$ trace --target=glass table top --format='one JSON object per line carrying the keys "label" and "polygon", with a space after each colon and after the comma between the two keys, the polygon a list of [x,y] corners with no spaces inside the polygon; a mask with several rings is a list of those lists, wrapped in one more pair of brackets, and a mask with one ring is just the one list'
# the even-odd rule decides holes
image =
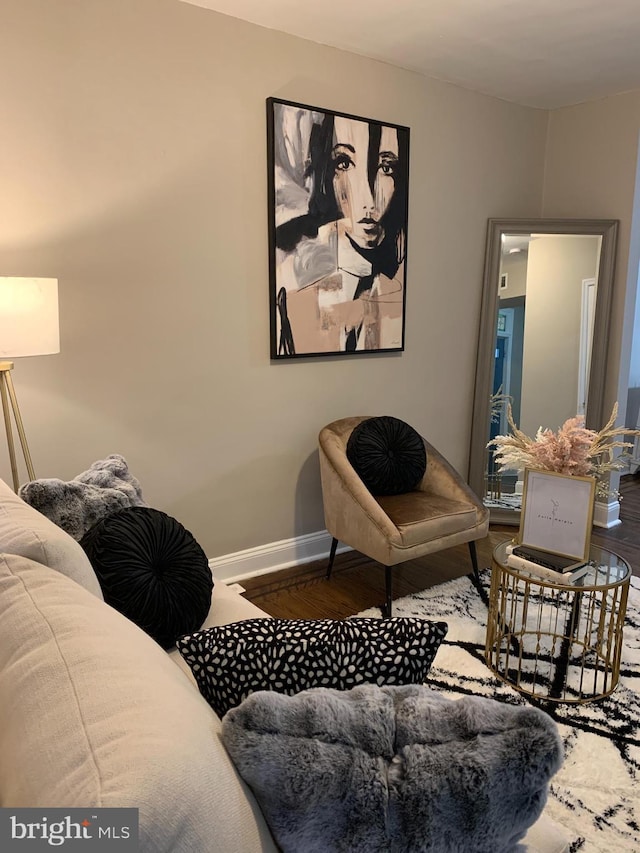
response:
{"label": "glass table top", "polygon": [[521,567],[515,568],[507,564],[508,547],[516,544],[514,540],[507,540],[497,545],[493,552],[494,560],[504,569],[519,576],[525,575],[540,583],[550,583],[570,586],[574,588],[587,587],[603,587],[607,588],[625,582],[631,576],[631,569],[628,563],[621,557],[613,552],[594,544],[590,546],[589,562],[584,568],[565,574],[557,573],[557,578],[550,576],[546,573],[542,574],[534,570],[530,572]]}

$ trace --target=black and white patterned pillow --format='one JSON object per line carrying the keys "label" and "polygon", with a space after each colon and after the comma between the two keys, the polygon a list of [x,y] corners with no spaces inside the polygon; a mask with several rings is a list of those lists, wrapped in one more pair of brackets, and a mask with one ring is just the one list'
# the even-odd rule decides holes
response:
{"label": "black and white patterned pillow", "polygon": [[201,693],[220,717],[256,690],[267,690],[292,695],[309,688],[322,687],[345,690],[362,683],[382,685],[420,684],[424,682],[435,655],[447,632],[448,624],[419,618],[393,617],[388,619],[356,618],[345,620],[323,620],[252,619],[202,630],[178,639],[177,647],[192,671]]}

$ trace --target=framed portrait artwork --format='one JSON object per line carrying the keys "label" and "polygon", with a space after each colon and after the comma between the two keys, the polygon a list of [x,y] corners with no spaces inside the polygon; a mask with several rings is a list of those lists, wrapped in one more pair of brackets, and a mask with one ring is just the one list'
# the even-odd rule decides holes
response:
{"label": "framed portrait artwork", "polygon": [[270,311],[272,359],[400,351],[404,350],[408,200],[409,128],[402,126],[269,97],[267,104]]}
{"label": "framed portrait artwork", "polygon": [[523,500],[519,534],[519,544],[577,560],[587,560],[589,556],[595,497],[595,478],[588,476],[576,476],[525,468]]}

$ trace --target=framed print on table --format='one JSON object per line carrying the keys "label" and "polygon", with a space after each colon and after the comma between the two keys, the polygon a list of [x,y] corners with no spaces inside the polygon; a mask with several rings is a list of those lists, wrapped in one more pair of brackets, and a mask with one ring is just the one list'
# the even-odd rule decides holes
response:
{"label": "framed print on table", "polygon": [[521,545],[581,560],[588,560],[590,546],[595,494],[595,478],[560,474],[553,472],[525,468],[523,503],[520,522],[519,541]]}
{"label": "framed print on table", "polygon": [[407,127],[269,97],[267,107],[271,359],[400,351],[404,350],[408,200],[409,131]]}

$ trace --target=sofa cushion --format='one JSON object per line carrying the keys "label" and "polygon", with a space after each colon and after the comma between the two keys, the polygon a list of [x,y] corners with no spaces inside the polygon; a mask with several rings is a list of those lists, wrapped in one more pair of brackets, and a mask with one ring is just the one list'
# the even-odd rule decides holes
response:
{"label": "sofa cushion", "polygon": [[152,639],[123,616],[67,578],[23,557],[0,555],[0,803],[5,807],[134,807],[140,812],[140,850],[144,853],[187,853],[216,849],[230,853],[276,850],[253,797],[240,779],[219,738],[220,722],[193,684]]}
{"label": "sofa cushion", "polygon": [[178,637],[201,627],[210,608],[213,582],[206,555],[191,533],[178,521],[165,513],[148,507],[129,507],[110,514],[95,525],[85,534],[80,543],[91,563],[100,583],[105,601],[134,622],[166,649],[174,646]]}
{"label": "sofa cushion", "polygon": [[347,620],[257,619],[206,629],[178,640],[177,647],[191,668],[201,692],[220,717],[254,691],[269,690],[290,694],[319,686],[348,689],[360,683],[403,684],[424,682],[431,664],[447,630],[446,623],[416,618],[395,617],[390,619],[356,618]]}
{"label": "sofa cushion", "polygon": [[380,416],[366,419],[358,424],[353,430],[347,442],[346,453],[348,460],[363,482],[373,495],[399,495],[414,490],[425,474],[427,462],[426,451],[424,441],[414,428],[398,418],[387,416]]}
{"label": "sofa cushion", "polygon": [[437,539],[457,534],[466,530],[471,531],[480,522],[478,509],[472,503],[454,499],[429,490],[412,492],[406,495],[382,496],[378,497],[378,503],[398,530],[402,546],[408,548],[427,542],[435,543]]}
{"label": "sofa cushion", "polygon": [[[210,610],[205,619],[201,629],[228,624],[242,620],[263,618],[267,619],[272,618],[250,601],[245,599],[242,595],[222,581],[218,581],[214,586]],[[175,646],[168,654],[172,661],[186,676],[196,689],[198,689],[192,670],[179,651]]]}
{"label": "sofa cushion", "polygon": [[18,497],[6,483],[0,480],[0,553],[14,554],[26,557],[69,577],[99,598],[103,597],[98,580],[85,553],[78,543],[59,527]]}
{"label": "sofa cushion", "polygon": [[19,493],[23,500],[40,512],[78,541],[98,521],[121,508],[145,505],[139,481],[130,472],[126,460],[119,454],[111,454],[104,459],[96,461],[86,470],[67,482],[57,478],[39,479],[27,483],[20,487]]}
{"label": "sofa cushion", "polygon": [[224,717],[221,737],[246,782],[250,785],[283,853],[324,853],[328,850],[348,850],[352,853],[432,851],[439,853],[508,853],[540,815],[546,801],[549,781],[562,764],[563,748],[555,723],[543,711],[530,707],[512,706],[490,699],[469,696],[456,700],[447,699],[424,686],[384,687],[362,685],[346,692],[315,688],[292,697],[265,692],[255,693]]}

